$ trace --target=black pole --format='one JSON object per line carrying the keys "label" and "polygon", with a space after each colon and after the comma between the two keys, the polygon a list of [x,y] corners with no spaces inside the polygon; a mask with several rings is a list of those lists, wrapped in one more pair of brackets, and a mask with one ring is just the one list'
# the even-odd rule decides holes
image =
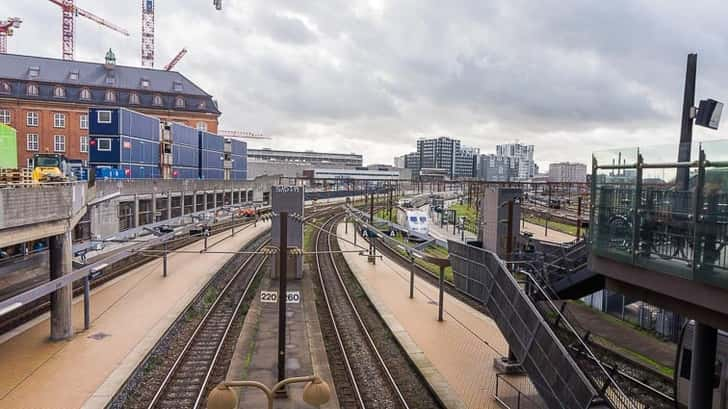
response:
{"label": "black pole", "polygon": [[85,275],[83,280],[84,290],[84,329],[88,330],[90,327],[90,284],[89,275]]}
{"label": "black pole", "polygon": [[415,260],[414,256],[411,256],[410,274],[409,291],[409,298],[412,299],[414,295],[414,285],[415,265]]}
{"label": "black pole", "polygon": [[280,212],[279,216],[280,220],[279,269],[279,294],[278,298],[279,306],[279,319],[278,342],[278,382],[282,381],[285,377],[285,363],[286,327],[287,273],[287,224],[288,212]]}
{"label": "black pole", "polygon": [[[680,143],[677,162],[686,162],[690,160],[692,139],[693,123],[692,112],[695,105],[695,95],[697,62],[697,53],[690,53],[687,58],[687,62],[681,124]],[[677,168],[677,186],[680,191],[687,191],[689,188],[689,168],[681,168]]]}
{"label": "black pole", "polygon": [[582,223],[581,219],[582,207],[582,198],[580,195],[577,200],[578,201],[577,208],[577,226],[576,230],[577,242],[581,237],[581,227]]}
{"label": "black pole", "polygon": [[167,277],[167,252],[168,248],[167,246],[167,242],[165,239],[163,246],[164,251],[163,256],[163,277]]}
{"label": "black pole", "polygon": [[717,336],[717,330],[703,323],[697,322],[694,327],[691,372],[691,382],[689,392],[689,409],[708,408],[712,407],[713,389],[714,365],[716,356]]}
{"label": "black pole", "polygon": [[439,273],[439,287],[438,310],[438,321],[443,321],[443,311],[444,289],[444,276],[445,266],[441,265]]}
{"label": "black pole", "polygon": [[507,227],[508,231],[507,233],[506,254],[507,260],[511,260],[513,249],[513,233],[514,205],[514,201],[510,200],[508,203],[508,212]]}

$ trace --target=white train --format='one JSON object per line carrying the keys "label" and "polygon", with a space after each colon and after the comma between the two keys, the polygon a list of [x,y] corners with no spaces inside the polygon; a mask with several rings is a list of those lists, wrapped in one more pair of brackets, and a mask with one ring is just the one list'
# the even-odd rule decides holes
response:
{"label": "white train", "polygon": [[412,232],[420,235],[427,236],[429,232],[429,219],[427,213],[418,209],[406,209],[398,211],[398,224],[406,228],[408,232]]}

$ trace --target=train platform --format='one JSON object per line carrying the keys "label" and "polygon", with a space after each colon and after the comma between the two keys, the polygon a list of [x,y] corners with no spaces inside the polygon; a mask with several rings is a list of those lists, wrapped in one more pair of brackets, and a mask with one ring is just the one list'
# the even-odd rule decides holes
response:
{"label": "train platform", "polygon": [[[300,295],[300,303],[287,303],[286,348],[286,377],[318,375],[331,386],[332,399],[326,404],[321,406],[322,409],[339,409],[335,386],[332,377],[316,310],[314,294],[310,278],[311,274],[309,267],[305,267],[303,280],[288,280],[288,291],[297,291]],[[229,368],[226,379],[231,380],[252,380],[261,382],[270,387],[277,382],[278,324],[278,303],[262,303],[259,295],[255,297],[246,316]],[[312,408],[302,401],[304,383],[289,385],[287,398],[276,399],[275,407],[282,409],[297,409]],[[267,406],[267,400],[263,392],[254,388],[239,389],[239,408],[263,408]],[[278,291],[278,281],[265,277],[261,282],[260,289],[267,291]]]}
{"label": "train platform", "polygon": [[[344,254],[348,264],[379,313],[385,319],[400,343],[405,347],[418,365],[424,365],[424,374],[437,374],[445,389],[451,392],[452,396],[440,397],[451,401],[450,407],[462,407],[483,409],[501,408],[495,399],[496,392],[497,372],[493,365],[494,359],[506,356],[508,352],[507,344],[495,323],[489,318],[446,293],[444,297],[444,321],[437,322],[438,305],[438,289],[426,281],[415,277],[415,298],[409,299],[409,271],[388,258],[377,259],[375,266],[367,262],[367,258],[354,252]],[[513,386],[506,388],[502,382],[499,395],[503,400],[510,398],[506,394],[517,395],[519,391],[527,396],[535,394],[535,390],[526,376],[505,376],[506,382]],[[359,250],[353,243],[353,228],[346,235],[344,225],[340,224],[337,231],[339,245],[342,250]],[[522,397],[525,405],[528,398]]]}
{"label": "train platform", "polygon": [[[193,253],[173,253],[168,258],[168,277],[162,278],[162,260],[158,259],[137,268],[93,290],[91,298],[91,329],[83,331],[83,298],[74,299],[73,312],[75,336],[68,341],[52,342],[47,338],[50,332],[48,314],[18,328],[0,340],[0,408],[100,408],[104,406],[179,314],[213,275],[233,255],[216,253],[200,254],[203,245],[202,241],[183,247]],[[215,243],[214,251],[236,251],[268,228],[271,224],[259,222],[256,227],[250,226],[230,237],[230,230],[209,238],[208,242]]]}

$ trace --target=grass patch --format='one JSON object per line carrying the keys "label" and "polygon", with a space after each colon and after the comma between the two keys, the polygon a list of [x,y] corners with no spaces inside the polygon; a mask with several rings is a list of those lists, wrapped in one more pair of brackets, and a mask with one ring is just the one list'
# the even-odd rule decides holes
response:
{"label": "grass patch", "polygon": [[203,297],[203,305],[207,307],[208,306],[212,305],[213,301],[214,302],[218,295],[218,290],[212,286],[208,288]]}
{"label": "grass patch", "polygon": [[600,336],[592,336],[593,341],[609,349],[616,351],[629,358],[655,369],[664,375],[672,378],[674,375],[674,368],[669,367],[662,364],[649,357],[648,357],[630,349],[617,345],[610,341]]}
{"label": "grass patch", "polygon": [[[445,248],[435,245],[430,245],[422,251],[434,257],[443,258],[448,258],[449,256],[447,251]],[[439,276],[439,267],[434,264],[418,258],[415,258],[415,264],[422,267]],[[396,234],[393,238],[397,241],[409,246],[414,246],[418,244],[408,241],[402,234]],[[445,280],[449,282],[453,282],[453,271],[451,266],[447,266],[444,271]],[[393,247],[395,251],[404,256],[408,256],[407,252],[397,247]]]}
{"label": "grass patch", "polygon": [[[549,229],[571,235],[576,237],[577,231],[577,227],[574,225],[564,223],[551,220],[548,223]],[[547,219],[529,214],[525,214],[523,217],[525,221],[536,225],[542,226],[546,226]],[[585,232],[585,229],[582,229],[582,232]]]}

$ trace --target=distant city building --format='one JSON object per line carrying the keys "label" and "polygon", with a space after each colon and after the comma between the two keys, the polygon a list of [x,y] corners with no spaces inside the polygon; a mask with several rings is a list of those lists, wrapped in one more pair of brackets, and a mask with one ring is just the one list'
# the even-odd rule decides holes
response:
{"label": "distant city building", "polygon": [[420,164],[419,155],[417,152],[412,152],[404,155],[405,159],[404,168],[409,169],[415,174],[419,173],[420,168],[421,168]]}
{"label": "distant city building", "polygon": [[395,180],[399,179],[399,171],[394,169],[385,170],[361,168],[359,169],[315,169],[303,171],[303,176],[306,177],[316,179],[343,179],[366,180]]}
{"label": "distant city building", "polygon": [[402,155],[394,157],[394,167],[399,168],[405,168],[406,162],[406,156],[408,155],[404,154],[406,155]]}
{"label": "distant city building", "polygon": [[496,145],[496,155],[508,157],[517,159],[518,164],[516,180],[527,180],[533,178],[537,173],[537,167],[534,161],[534,145],[528,145],[517,143],[510,144]]}
{"label": "distant city building", "polygon": [[549,165],[548,181],[552,182],[565,182],[586,183],[586,165],[581,163],[561,162],[559,163],[553,163]]}
{"label": "distant city building", "polygon": [[479,152],[477,148],[473,148],[462,146],[459,140],[447,137],[440,137],[429,139],[419,139],[417,142],[417,153],[419,157],[418,169],[442,169],[446,171],[448,177],[452,179],[459,177],[471,177],[473,174],[473,157]]}
{"label": "distant city building", "polygon": [[507,182],[512,181],[517,178],[518,167],[518,163],[517,159],[505,156],[500,156],[493,154],[484,154],[478,156],[478,162],[475,177],[482,180],[493,182]]}
{"label": "distant city building", "polygon": [[279,175],[287,177],[303,176],[303,170],[309,170],[326,168],[347,169],[354,169],[363,165],[363,155],[353,153],[349,154],[317,152],[311,151],[292,151],[265,149],[248,149],[248,178],[266,175]]}

